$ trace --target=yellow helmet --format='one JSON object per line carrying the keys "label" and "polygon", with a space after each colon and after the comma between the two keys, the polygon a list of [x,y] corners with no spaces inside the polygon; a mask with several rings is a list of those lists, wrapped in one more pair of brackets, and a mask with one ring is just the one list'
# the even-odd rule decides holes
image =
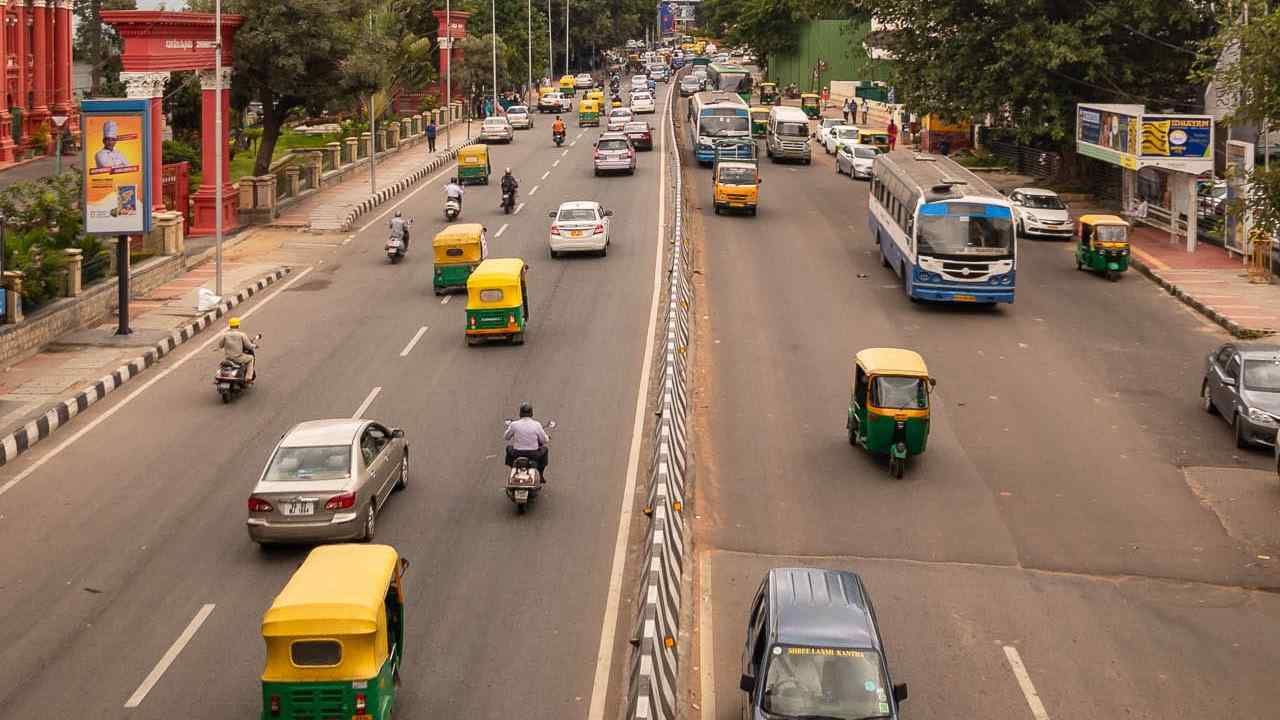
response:
{"label": "yellow helmet", "polygon": [[235,329],[240,327],[240,317],[231,317],[228,322],[229,328]]}

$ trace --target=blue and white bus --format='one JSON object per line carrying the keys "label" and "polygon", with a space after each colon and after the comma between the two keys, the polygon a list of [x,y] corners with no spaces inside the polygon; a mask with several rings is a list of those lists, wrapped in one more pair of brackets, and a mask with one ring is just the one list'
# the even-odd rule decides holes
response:
{"label": "blue and white bus", "polygon": [[912,299],[974,303],[1013,303],[1017,256],[1012,207],[1005,197],[969,170],[946,157],[898,150],[876,157],[871,175],[869,224],[884,263],[901,276],[907,295]]}
{"label": "blue and white bus", "polygon": [[[715,160],[715,141],[728,138],[750,138],[750,127],[749,106],[733,92],[705,91],[694,95],[688,104],[688,128],[691,146],[697,160],[707,166]],[[744,155],[742,159],[750,159]]]}

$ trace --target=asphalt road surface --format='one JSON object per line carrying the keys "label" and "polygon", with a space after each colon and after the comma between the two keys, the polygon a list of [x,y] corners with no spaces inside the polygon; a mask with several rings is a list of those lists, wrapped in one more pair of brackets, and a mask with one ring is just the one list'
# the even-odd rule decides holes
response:
{"label": "asphalt road surface", "polygon": [[[708,171],[687,165],[702,278],[698,308],[696,519],[698,629],[693,660],[704,720],[739,718],[743,695],[737,686],[749,600],[768,567],[800,564],[856,570],[865,576],[883,624],[894,681],[910,684],[905,718],[1169,718],[1274,716],[1278,694],[1273,674],[1280,661],[1280,598],[1268,591],[1280,587],[1280,534],[1275,531],[1280,494],[1269,451],[1236,451],[1227,425],[1197,408],[1203,356],[1226,335],[1133,271],[1116,284],[1075,270],[1067,243],[1023,240],[1015,304],[994,309],[909,303],[895,274],[882,266],[867,227],[867,183],[835,174],[832,160],[817,147],[812,166],[763,163],[759,217],[713,215]],[[937,380],[929,452],[910,461],[904,479],[892,480],[885,461],[849,446],[844,425],[855,352],[875,346],[909,347],[922,353]]]}
{"label": "asphalt road surface", "polygon": [[[521,256],[529,263],[531,318],[525,346],[464,346],[464,297],[432,294],[430,238],[441,226],[444,174],[394,205],[416,219],[409,257],[392,267],[383,255],[386,215],[369,215],[366,227],[308,268],[296,268],[287,284],[238,310],[248,331],[265,333],[257,387],[225,407],[209,382],[218,360],[202,336],[0,473],[0,602],[0,718],[255,718],[260,711],[261,616],[307,550],[260,550],[245,533],[246,499],[274,443],[292,424],[309,419],[350,416],[367,402],[365,416],[405,429],[412,453],[410,488],[395,495],[378,518],[377,541],[395,545],[408,560],[406,657],[397,717],[584,718],[601,683],[597,665],[632,442],[639,383],[655,293],[661,152],[641,153],[636,176],[593,178],[590,151],[597,129],[579,130],[568,116],[570,142],[562,150],[551,145],[549,116],[539,116],[534,131],[517,131],[516,143],[492,147],[493,185],[468,187],[462,220],[487,224],[492,257]],[[538,417],[556,420],[547,491],[530,513],[518,517],[503,493],[502,423],[524,399],[534,402]],[[564,200],[597,199],[616,212],[608,257],[548,258],[548,213]],[[497,180],[506,165],[522,180],[517,215],[501,215]],[[154,684],[143,682],[180,637],[193,626],[194,632]],[[616,710],[616,694],[595,698],[601,709]],[[615,663],[611,687],[619,687],[622,663]]]}

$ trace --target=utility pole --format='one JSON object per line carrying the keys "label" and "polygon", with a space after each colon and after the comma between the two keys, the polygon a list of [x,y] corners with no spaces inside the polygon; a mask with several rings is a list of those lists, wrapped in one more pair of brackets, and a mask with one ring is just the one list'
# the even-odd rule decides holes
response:
{"label": "utility pole", "polygon": [[[376,90],[371,91],[369,102],[370,136],[369,161],[369,168],[371,188],[371,194],[376,194],[376,157],[377,135],[375,107]],[[374,22],[372,9],[369,13],[369,20],[370,40],[373,40]]]}
{"label": "utility pole", "polygon": [[570,75],[570,59],[569,55],[570,51],[569,34],[569,0],[566,0],[565,5],[565,74]]}
{"label": "utility pole", "polygon": [[491,32],[492,44],[493,102],[492,111],[495,116],[499,114],[498,90],[497,77],[496,52],[496,0],[491,0]]}
{"label": "utility pole", "polygon": [[554,58],[552,34],[552,20],[551,1],[547,0],[548,59],[547,70],[547,78],[550,82],[554,72]]}
{"label": "utility pole", "polygon": [[[222,74],[222,56],[223,52],[221,26],[221,0],[215,0],[215,120],[214,127],[215,141],[219,146],[215,164],[215,295],[222,297],[223,291],[223,159],[227,150],[223,134]],[[128,334],[129,330],[126,311],[122,310],[120,324],[120,334]],[[126,274],[121,276],[122,298],[127,299]],[[128,255],[127,248],[123,255],[127,263]]]}
{"label": "utility pole", "polygon": [[453,38],[451,20],[451,0],[446,0],[446,37],[443,42],[447,43],[447,51],[445,57],[446,82],[445,115],[446,127],[446,148],[452,148],[451,138],[452,104],[451,79],[451,67]]}
{"label": "utility pole", "polygon": [[531,12],[531,0],[526,0],[527,8],[527,37],[528,47],[527,72],[528,76],[524,101],[528,103],[529,99],[528,94],[533,89],[532,78],[532,35]]}

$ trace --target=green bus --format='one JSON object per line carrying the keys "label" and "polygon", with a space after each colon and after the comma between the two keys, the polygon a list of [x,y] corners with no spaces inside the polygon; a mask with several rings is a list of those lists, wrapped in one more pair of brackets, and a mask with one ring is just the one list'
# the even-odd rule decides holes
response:
{"label": "green bus", "polygon": [[753,81],[750,73],[747,69],[737,65],[714,63],[707,67],[707,91],[716,91],[733,92],[739,95],[745,102],[750,103],[753,87]]}

